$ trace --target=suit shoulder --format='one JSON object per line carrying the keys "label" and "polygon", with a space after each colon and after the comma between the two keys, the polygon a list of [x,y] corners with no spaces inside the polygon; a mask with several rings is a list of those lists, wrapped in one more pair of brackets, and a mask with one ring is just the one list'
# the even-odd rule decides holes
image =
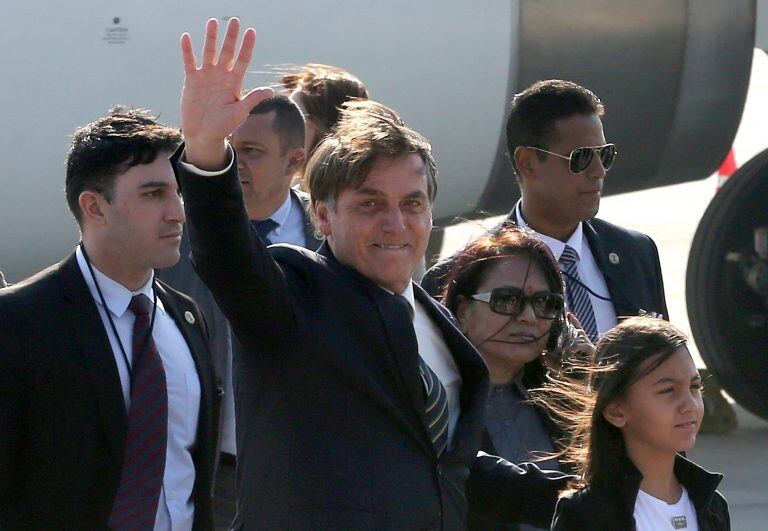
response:
{"label": "suit shoulder", "polygon": [[271,255],[278,263],[288,265],[294,267],[311,267],[314,265],[322,266],[327,264],[327,260],[324,256],[320,255],[316,252],[300,246],[286,243],[271,245],[269,249]]}
{"label": "suit shoulder", "polygon": [[9,287],[0,290],[0,312],[5,308],[17,311],[30,306],[35,307],[40,306],[51,299],[58,289],[58,283],[57,279],[58,275],[59,264],[54,264],[36,274]]}
{"label": "suit shoulder", "polygon": [[655,247],[655,243],[651,237],[639,231],[622,227],[604,220],[598,218],[594,218],[588,222],[597,234],[602,240],[613,241],[621,241],[625,242],[630,241],[637,244],[646,245],[650,244]]}

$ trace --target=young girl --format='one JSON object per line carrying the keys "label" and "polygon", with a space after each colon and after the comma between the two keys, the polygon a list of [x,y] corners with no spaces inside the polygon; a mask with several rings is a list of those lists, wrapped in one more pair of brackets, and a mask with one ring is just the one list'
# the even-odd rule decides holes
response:
{"label": "young girl", "polygon": [[716,489],[723,476],[710,473],[678,454],[692,448],[703,416],[702,387],[701,380],[687,347],[685,335],[666,321],[645,317],[635,317],[624,321],[605,335],[598,344],[594,363],[585,369],[589,378],[555,381],[547,387],[543,396],[555,404],[572,435],[571,444],[567,454],[579,471],[580,480],[558,500],[552,530],[615,530],[659,531],[664,530],[709,531],[730,530],[727,502]]}

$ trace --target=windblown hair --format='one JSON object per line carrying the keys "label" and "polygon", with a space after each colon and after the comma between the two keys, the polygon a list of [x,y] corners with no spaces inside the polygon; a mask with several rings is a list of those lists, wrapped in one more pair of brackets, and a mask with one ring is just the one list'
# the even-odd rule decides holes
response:
{"label": "windblown hair", "polygon": [[[557,262],[546,244],[531,232],[510,223],[498,231],[492,231],[471,242],[454,256],[455,260],[446,277],[446,281],[442,296],[442,302],[452,313],[457,314],[460,300],[476,293],[480,285],[492,269],[505,257],[518,256],[526,257],[542,271],[550,291],[564,296],[564,285]],[[571,330],[561,315],[553,320],[546,346],[547,366],[558,366],[563,356],[563,348],[569,342]],[[526,388],[542,386],[546,370],[542,357],[538,357],[526,365],[523,371],[523,383]]]}
{"label": "windblown hair", "polygon": [[[300,100],[306,111],[310,120],[326,135],[341,119],[342,106],[345,102],[355,99],[365,100],[369,98],[368,92],[363,82],[346,70],[333,66],[315,63],[310,63],[299,67],[296,71],[280,76],[280,82],[287,91],[300,90]],[[311,152],[317,145],[307,146]]]}
{"label": "windblown hair", "polygon": [[[515,150],[521,146],[530,146],[548,150],[550,145],[555,139],[555,130],[556,122],[580,114],[584,115],[595,114],[601,117],[604,113],[604,108],[599,98],[591,91],[573,82],[554,79],[538,81],[513,97],[507,119],[506,128],[507,151],[512,163],[513,169],[518,173],[514,157]],[[541,161],[546,160],[547,153],[536,152]]]}
{"label": "windblown hair", "polygon": [[153,163],[159,153],[169,153],[174,151],[181,141],[181,134],[178,129],[161,124],[145,109],[136,109],[128,110],[122,107],[115,107],[109,111],[108,115],[77,129],[74,134],[68,154],[65,190],[68,206],[78,223],[82,223],[82,213],[79,206],[79,196],[84,191],[92,191],[100,193],[110,202],[113,197],[115,180],[118,175],[127,171],[134,166]]}
{"label": "windblown hair", "polygon": [[573,465],[578,478],[570,486],[576,488],[598,485],[609,485],[616,481],[617,463],[628,458],[621,431],[605,419],[603,413],[610,404],[623,397],[634,383],[660,366],[678,349],[686,345],[687,338],[683,332],[664,320],[644,316],[628,318],[607,332],[597,344],[594,359],[587,363],[581,360],[569,360],[561,374],[551,374],[548,382],[534,397],[535,401],[545,406],[553,413],[555,421],[569,437],[564,461]]}
{"label": "windblown hair", "polygon": [[431,146],[426,138],[406,126],[402,119],[392,110],[380,103],[368,100],[346,102],[341,119],[334,131],[321,142],[308,161],[305,174],[313,207],[321,201],[333,207],[340,193],[347,189],[356,189],[362,185],[375,161],[380,157],[391,157],[396,158],[417,154],[424,163],[424,172],[427,178],[428,196],[431,203],[434,199],[437,189],[436,179],[437,171],[436,164],[431,152]]}

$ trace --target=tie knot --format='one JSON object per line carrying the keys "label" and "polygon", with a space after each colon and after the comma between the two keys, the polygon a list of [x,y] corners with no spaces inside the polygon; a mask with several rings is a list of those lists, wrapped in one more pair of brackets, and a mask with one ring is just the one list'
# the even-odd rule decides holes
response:
{"label": "tie knot", "polygon": [[564,264],[574,263],[578,262],[578,255],[574,249],[570,246],[566,245],[560,257],[559,261]]}
{"label": "tie knot", "polygon": [[263,241],[268,241],[268,234],[277,227],[278,223],[270,218],[267,218],[262,220],[251,220],[251,224]]}
{"label": "tie knot", "polygon": [[149,315],[152,305],[151,301],[146,295],[142,294],[138,294],[133,296],[129,304],[128,308],[137,316],[141,315],[144,316]]}

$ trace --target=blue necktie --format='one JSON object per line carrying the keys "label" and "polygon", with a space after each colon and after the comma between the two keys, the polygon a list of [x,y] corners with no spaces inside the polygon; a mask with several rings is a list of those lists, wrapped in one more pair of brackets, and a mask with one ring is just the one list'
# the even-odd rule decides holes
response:
{"label": "blue necktie", "polygon": [[593,308],[587,291],[582,283],[578,271],[577,266],[579,258],[575,250],[567,244],[559,260],[564,274],[566,287],[567,300],[569,309],[576,315],[590,339],[594,344],[598,338],[596,322]]}
{"label": "blue necktie", "polygon": [[251,225],[256,231],[259,235],[264,243],[268,245],[272,244],[272,241],[268,238],[268,234],[269,234],[276,228],[278,224],[270,218],[268,218],[261,220],[250,220]]}

